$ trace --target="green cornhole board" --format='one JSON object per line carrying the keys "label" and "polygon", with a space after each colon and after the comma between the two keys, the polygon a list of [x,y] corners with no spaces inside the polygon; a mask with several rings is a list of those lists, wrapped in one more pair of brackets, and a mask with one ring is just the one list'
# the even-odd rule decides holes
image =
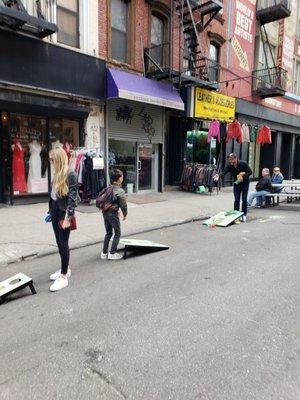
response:
{"label": "green cornhole board", "polygon": [[240,218],[245,213],[237,211],[231,210],[229,211],[221,212],[212,217],[211,217],[207,220],[203,222],[203,225],[210,226],[215,226],[226,227],[231,224],[236,220]]}
{"label": "green cornhole board", "polygon": [[0,283],[0,303],[4,301],[6,297],[12,294],[17,291],[21,290],[26,287],[28,286],[30,289],[32,294],[36,294],[36,291],[33,285],[33,280],[29,277],[22,273],[19,273],[1,282]]}
{"label": "green cornhole board", "polygon": [[127,257],[127,253],[128,251],[133,252],[154,252],[158,251],[167,250],[169,249],[169,246],[153,242],[153,241],[134,239],[121,239],[119,243],[125,246],[124,251],[124,259],[128,258]]}

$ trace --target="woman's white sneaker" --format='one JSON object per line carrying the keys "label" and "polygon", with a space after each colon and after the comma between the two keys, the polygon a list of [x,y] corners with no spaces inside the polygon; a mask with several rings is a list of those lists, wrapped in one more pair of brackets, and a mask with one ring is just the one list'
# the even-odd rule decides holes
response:
{"label": "woman's white sneaker", "polygon": [[58,291],[68,286],[68,278],[65,276],[64,278],[61,274],[60,277],[56,279],[54,283],[50,286],[50,291],[55,292],[53,291]]}
{"label": "woman's white sneaker", "polygon": [[108,258],[108,254],[106,253],[101,252],[101,254],[100,258],[103,259],[107,259]]}
{"label": "woman's white sneaker", "polygon": [[108,260],[119,260],[123,258],[123,256],[117,253],[111,254],[112,253],[108,253]]}
{"label": "woman's white sneaker", "polygon": [[[51,275],[50,276],[50,280],[54,281],[58,279],[61,275],[61,269],[58,270],[54,273]],[[72,269],[68,268],[68,271],[66,275],[68,279],[71,275],[71,270]]]}

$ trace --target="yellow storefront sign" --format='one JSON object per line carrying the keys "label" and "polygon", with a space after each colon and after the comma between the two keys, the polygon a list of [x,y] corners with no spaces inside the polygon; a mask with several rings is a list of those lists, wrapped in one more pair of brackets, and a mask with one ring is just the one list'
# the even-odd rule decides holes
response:
{"label": "yellow storefront sign", "polygon": [[210,91],[200,88],[195,88],[195,98],[194,117],[197,118],[206,119],[210,120],[215,119],[228,122],[235,119],[236,102],[234,97],[226,96],[216,92]]}

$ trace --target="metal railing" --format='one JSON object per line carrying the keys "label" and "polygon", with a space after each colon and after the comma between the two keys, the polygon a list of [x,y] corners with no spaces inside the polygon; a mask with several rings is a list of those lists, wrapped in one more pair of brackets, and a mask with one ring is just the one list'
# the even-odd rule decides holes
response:
{"label": "metal railing", "polygon": [[257,3],[257,9],[258,11],[264,9],[270,8],[272,7],[281,5],[285,7],[290,10],[291,8],[291,0],[258,0]]}
{"label": "metal railing", "polygon": [[280,67],[275,67],[271,68],[267,68],[258,70],[254,70],[252,76],[252,90],[255,92],[262,92],[275,90],[285,91],[286,89],[287,75],[287,71]]}
{"label": "metal railing", "polygon": [[[217,62],[199,54],[193,53],[186,49],[182,49],[182,65],[179,71],[177,67],[173,67],[175,71],[171,71],[171,73],[180,73],[186,77],[190,76],[209,82],[218,82],[219,78],[220,66]],[[165,44],[144,49],[145,70],[146,74],[157,73],[165,71],[171,68],[170,57],[170,43],[163,43]]]}
{"label": "metal railing", "polygon": [[161,71],[161,72],[170,67],[170,43],[168,42],[160,45],[153,46],[149,48],[144,48],[144,55],[145,69],[146,73],[156,72],[157,71]]}

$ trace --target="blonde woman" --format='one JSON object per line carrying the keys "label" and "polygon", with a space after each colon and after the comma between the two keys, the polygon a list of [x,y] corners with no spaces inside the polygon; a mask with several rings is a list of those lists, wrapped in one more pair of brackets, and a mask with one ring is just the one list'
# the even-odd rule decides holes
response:
{"label": "blonde woman", "polygon": [[68,163],[68,156],[62,148],[56,148],[51,150],[49,158],[53,169],[53,176],[50,200],[49,205],[52,224],[61,260],[61,269],[57,271],[50,276],[50,279],[55,281],[50,287],[50,291],[57,291],[68,286],[68,279],[71,275],[71,271],[69,267],[69,263],[70,253],[69,248],[70,226],[70,222],[75,212],[75,208],[78,202],[77,181],[77,176],[74,171],[70,171]]}

